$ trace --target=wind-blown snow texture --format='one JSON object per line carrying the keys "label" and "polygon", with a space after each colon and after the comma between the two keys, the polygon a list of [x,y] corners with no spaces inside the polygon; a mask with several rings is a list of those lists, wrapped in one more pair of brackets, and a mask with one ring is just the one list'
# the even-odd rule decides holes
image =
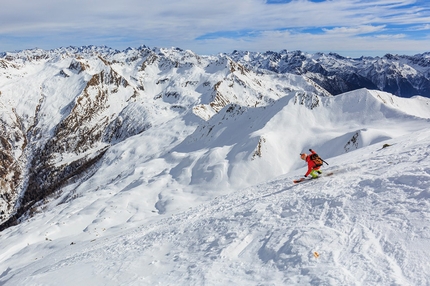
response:
{"label": "wind-blown snow texture", "polygon": [[[430,100],[424,97],[402,98],[380,91],[363,89],[333,96],[313,81],[301,76],[248,70],[228,57],[202,58],[191,53],[175,50],[160,50],[157,55],[147,49],[127,51],[127,55],[90,50],[80,55],[44,56],[29,64],[4,69],[0,84],[2,116],[2,136],[3,151],[3,160],[12,161],[2,182],[2,197],[24,197],[27,174],[46,165],[60,181],[66,173],[62,166],[79,166],[86,169],[63,181],[52,194],[35,203],[30,214],[23,214],[19,224],[5,229],[0,234],[0,285],[428,285],[430,281],[430,162]],[[292,180],[303,176],[307,168],[298,153],[314,148],[330,165],[323,167],[324,174],[335,173],[295,185]],[[10,180],[13,174],[23,179],[18,193],[4,192],[14,187]]]}

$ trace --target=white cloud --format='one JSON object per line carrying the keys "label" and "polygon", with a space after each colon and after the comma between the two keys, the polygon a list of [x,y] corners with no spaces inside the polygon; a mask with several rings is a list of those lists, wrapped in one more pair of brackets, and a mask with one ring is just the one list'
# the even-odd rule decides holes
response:
{"label": "white cloud", "polygon": [[414,29],[418,31],[425,30],[430,30],[430,24],[426,24],[419,26]]}
{"label": "white cloud", "polygon": [[384,34],[382,35],[378,35],[374,36],[377,38],[384,39],[401,39],[406,37],[406,35],[404,34],[394,34],[392,35],[388,34]]}
{"label": "white cloud", "polygon": [[216,51],[229,52],[235,49],[223,49],[226,47],[234,47],[238,50],[265,51],[269,50],[278,51],[283,49],[292,50],[300,50],[308,52],[335,52],[341,55],[354,57],[367,56],[382,56],[387,53],[398,54],[413,54],[426,52],[425,47],[430,47],[430,38],[423,40],[415,40],[403,37],[403,35],[396,35],[389,37],[383,36],[379,37],[371,36],[358,36],[351,34],[338,34],[334,33],[328,34],[292,33],[289,31],[277,31],[273,32],[267,32],[260,35],[258,39],[252,37],[237,39],[226,38],[207,40],[205,44],[210,45]]}
{"label": "white cloud", "polygon": [[367,25],[363,25],[365,26],[345,27],[338,27],[330,29],[322,29],[328,34],[344,34],[355,35],[371,33],[377,32],[382,30],[386,27],[385,25],[375,26]]}
{"label": "white cloud", "polygon": [[[190,0],[160,0],[156,1],[142,0],[125,0],[121,1],[103,0],[65,0],[61,1],[41,0],[17,0],[4,3],[0,12],[0,51],[35,47],[50,48],[72,45],[105,45],[120,49],[143,44],[153,47],[176,46],[204,54],[254,47],[265,50],[275,50],[275,46],[300,47],[290,40],[294,37],[311,41],[316,37],[309,33],[301,33],[299,31],[316,28],[323,29],[326,38],[344,36],[343,41],[351,41],[351,36],[384,31],[389,34],[390,25],[414,24],[429,29],[430,11],[410,6],[416,1],[408,0],[381,0],[369,1],[347,0],[334,0],[317,3],[301,0],[294,0],[286,4],[268,5],[262,0],[222,0],[212,1]],[[222,38],[223,32],[238,32],[239,38]],[[219,39],[201,40],[203,35],[219,35]],[[239,31],[255,32],[253,37]],[[332,43],[332,50],[336,49],[338,43]],[[324,44],[320,49],[331,50]],[[315,43],[314,50],[319,50]]]}

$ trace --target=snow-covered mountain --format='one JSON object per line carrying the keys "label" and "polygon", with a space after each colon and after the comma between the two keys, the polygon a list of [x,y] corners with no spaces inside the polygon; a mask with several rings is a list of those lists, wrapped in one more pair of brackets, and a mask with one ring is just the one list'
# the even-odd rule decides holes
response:
{"label": "snow-covered mountain", "polygon": [[[4,159],[2,174],[2,197],[1,201],[3,228],[16,223],[22,215],[35,210],[37,204],[77,180],[77,176],[88,178],[99,168],[95,165],[110,147],[136,135],[152,129],[157,132],[170,122],[183,121],[179,130],[172,129],[175,135],[163,135],[167,140],[180,141],[198,126],[207,126],[205,122],[227,106],[226,112],[244,110],[250,107],[263,108],[288,95],[295,97],[297,101],[306,101],[310,104],[318,104],[319,97],[331,95],[311,81],[300,76],[257,73],[246,69],[226,56],[212,57],[201,57],[191,52],[174,49],[164,49],[152,50],[145,47],[120,52],[98,47],[89,47],[85,49],[68,48],[53,51],[33,50],[4,56],[0,89],[2,114],[2,152]],[[156,153],[148,152],[147,157],[161,156],[170,151],[174,142],[167,141],[160,145],[151,136],[145,144]],[[250,143],[255,149],[258,142]],[[163,150],[156,150],[164,144]]]}
{"label": "snow-covered mountain", "polygon": [[430,53],[419,54],[412,56],[403,56],[387,54],[383,57],[374,57],[346,58],[334,53],[326,54],[321,53],[311,54],[299,51],[288,51],[284,50],[280,52],[255,53],[235,51],[230,55],[232,59],[246,66],[261,68],[273,71],[277,73],[291,73],[300,75],[304,75],[314,81],[334,95],[362,88],[375,89],[388,92],[403,97],[411,97],[415,95],[430,97]]}
{"label": "snow-covered mountain", "polygon": [[[424,285],[429,282],[428,252],[424,247],[429,241],[429,166],[426,162],[430,140],[430,99],[420,96],[404,98],[377,90],[361,89],[334,96],[307,76],[249,67],[231,55],[203,56],[178,49],[130,49],[121,52],[104,47],[61,48],[53,51],[33,50],[4,54],[0,60],[1,155],[0,184],[1,231],[0,284],[5,285],[88,285],[261,285],[297,284],[328,285],[375,284]],[[333,171],[334,175],[294,186],[291,181],[306,172],[298,154],[314,148],[330,165],[325,167],[325,173]]]}

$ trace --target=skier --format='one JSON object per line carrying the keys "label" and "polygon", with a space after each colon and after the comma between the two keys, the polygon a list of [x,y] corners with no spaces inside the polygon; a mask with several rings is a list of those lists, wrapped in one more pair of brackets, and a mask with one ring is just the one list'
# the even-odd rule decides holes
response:
{"label": "skier", "polygon": [[319,174],[323,174],[320,170],[321,165],[322,167],[323,161],[317,154],[314,150],[310,149],[308,150],[312,153],[308,155],[304,153],[300,154],[301,159],[306,161],[308,164],[308,169],[304,177],[306,177],[311,174],[312,178],[317,178]]}

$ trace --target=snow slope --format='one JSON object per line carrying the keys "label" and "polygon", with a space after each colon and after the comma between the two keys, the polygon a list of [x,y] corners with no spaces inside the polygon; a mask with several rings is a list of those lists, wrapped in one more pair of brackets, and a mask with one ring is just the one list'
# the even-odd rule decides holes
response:
{"label": "snow slope", "polygon": [[[54,172],[44,174],[46,178],[81,159],[103,155],[87,172],[75,177],[38,202],[19,224],[0,232],[0,285],[397,285],[426,285],[430,283],[427,245],[429,240],[430,169],[428,159],[430,140],[430,100],[424,97],[400,98],[384,92],[362,89],[333,97],[314,82],[302,76],[247,70],[227,57],[199,57],[191,52],[172,49],[114,51],[88,48],[82,52],[70,49],[48,55],[43,51],[24,52],[7,61],[0,81],[1,139],[4,167],[11,167],[1,188],[2,209],[12,209],[4,186],[19,190],[10,179],[19,173],[25,186],[29,171],[36,179],[43,180],[30,164],[47,142],[51,143],[40,158],[46,165],[35,165],[42,171],[49,167]],[[307,170],[298,155],[314,148],[330,165],[324,167],[324,173],[333,175],[295,185],[291,181],[302,176]]]}
{"label": "snow slope", "polygon": [[[183,113],[112,146],[105,154],[93,175],[69,185],[42,205],[43,210],[27,220],[0,233],[0,285],[337,285],[426,285],[430,283],[429,251],[426,247],[430,241],[430,164],[427,159],[430,152],[430,109],[428,100],[420,97],[403,100],[389,94],[364,89],[334,97],[321,97],[314,94],[292,92],[265,106],[257,107],[229,104],[198,127],[192,113]],[[291,181],[302,176],[306,169],[298,154],[310,148],[317,150],[331,165],[323,167],[325,174],[334,171],[333,175],[295,185]]]}
{"label": "snow slope", "polygon": [[[108,188],[77,199],[68,206],[62,205],[2,233],[1,246],[2,250],[0,282],[4,285],[317,285],[428,285],[430,281],[429,245],[430,235],[430,164],[428,159],[430,151],[430,130],[416,132],[387,141],[390,147],[382,148],[379,143],[328,160],[331,166],[324,168],[326,174],[331,171],[335,175],[295,185],[291,181],[303,173],[303,168],[263,183],[219,197],[183,212],[162,216],[153,221],[132,219],[137,208],[144,208],[145,185],[134,184],[141,192],[133,192],[131,186],[114,195]],[[123,223],[122,218],[130,215],[130,221]],[[114,202],[120,200],[123,204],[121,208]],[[104,214],[94,220],[94,213]]]}

